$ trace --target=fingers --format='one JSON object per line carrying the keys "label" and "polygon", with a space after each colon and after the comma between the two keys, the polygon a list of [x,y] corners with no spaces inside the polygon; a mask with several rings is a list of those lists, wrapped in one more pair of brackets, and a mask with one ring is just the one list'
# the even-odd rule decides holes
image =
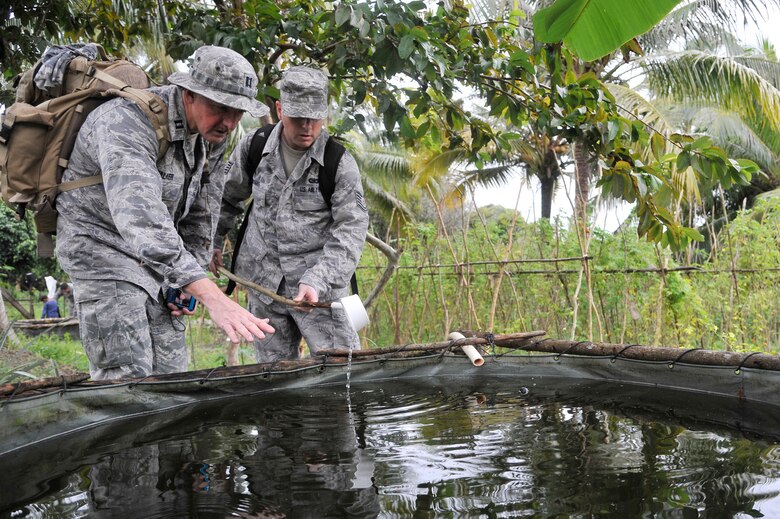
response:
{"label": "fingers", "polygon": [[302,301],[317,302],[319,297],[315,288],[302,283],[298,285],[298,292],[293,299],[295,301]]}
{"label": "fingers", "polygon": [[175,316],[176,317],[183,315],[183,310],[172,303],[168,303],[167,306],[168,309],[171,310],[171,315]]}
{"label": "fingers", "polygon": [[230,323],[223,326],[222,328],[228,336],[228,340],[234,344],[239,343],[242,338],[248,342],[252,342],[256,339],[264,339],[266,333],[274,333],[275,329],[269,324],[269,319],[259,319],[250,314],[251,319],[246,322]]}

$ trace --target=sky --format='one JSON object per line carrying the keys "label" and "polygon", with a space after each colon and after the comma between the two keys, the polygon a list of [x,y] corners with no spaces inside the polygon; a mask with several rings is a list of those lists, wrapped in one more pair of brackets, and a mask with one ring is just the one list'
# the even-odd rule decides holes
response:
{"label": "sky", "polygon": [[[534,221],[539,217],[541,196],[538,182],[527,180],[521,171],[513,179],[500,187],[488,188],[480,188],[475,192],[474,201],[478,207],[492,204],[518,210],[527,221]],[[767,19],[756,26],[744,27],[741,36],[743,43],[750,45],[757,45],[759,36],[769,39],[780,53],[780,9],[773,7],[768,14]],[[614,231],[630,213],[632,207],[624,203],[612,202],[609,207],[600,207],[595,218],[595,225],[608,231]],[[573,214],[574,189],[572,181],[569,177],[564,177],[555,195],[552,211],[552,216],[568,217]]]}

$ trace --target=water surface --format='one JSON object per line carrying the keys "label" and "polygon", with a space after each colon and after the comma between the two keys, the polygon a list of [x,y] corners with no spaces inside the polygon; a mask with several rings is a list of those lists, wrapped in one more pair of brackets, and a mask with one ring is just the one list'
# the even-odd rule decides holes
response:
{"label": "water surface", "polygon": [[[65,438],[15,454],[9,471],[0,476],[0,517],[90,517],[135,518],[189,517],[392,518],[475,517],[592,518],[780,517],[780,449],[775,438],[745,434],[693,416],[673,416],[675,395],[613,386],[529,380],[527,385],[493,381],[489,384],[430,383],[372,384],[289,390],[207,403],[172,416],[155,415]],[[703,397],[700,404],[717,410],[718,403]]]}

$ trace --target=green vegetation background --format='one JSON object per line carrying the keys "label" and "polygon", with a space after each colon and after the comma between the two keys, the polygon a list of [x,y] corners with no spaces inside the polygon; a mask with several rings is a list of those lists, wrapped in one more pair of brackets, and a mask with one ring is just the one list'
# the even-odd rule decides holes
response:
{"label": "green vegetation background", "polygon": [[[403,253],[394,276],[369,309],[371,323],[361,334],[364,348],[387,347],[395,344],[435,342],[444,339],[450,330],[465,329],[506,333],[544,329],[551,338],[720,350],[779,352],[780,336],[780,200],[769,198],[725,224],[717,235],[695,249],[674,253],[638,238],[635,227],[628,225],[615,234],[592,228],[588,253],[588,272],[583,271],[582,239],[563,221],[525,223],[512,211],[495,207],[481,208],[479,212],[453,211],[445,228],[430,222],[410,226],[392,245]],[[79,341],[48,336],[31,338],[20,335],[19,345],[4,344],[0,352],[26,351],[34,355],[25,365],[13,365],[14,360],[0,360],[0,379],[13,380],[13,371],[26,371],[37,376],[50,376],[64,370],[87,371],[87,363]],[[35,260],[30,229],[6,213],[0,226],[0,262],[3,266],[3,285],[27,306],[30,294],[19,289],[19,282],[26,271],[65,279],[55,262]],[[207,313],[202,310],[189,321],[187,339],[191,352],[191,369],[219,366],[227,360],[224,336],[210,326]],[[367,245],[357,274],[363,298],[375,285],[387,260],[375,249]],[[253,346],[243,343],[238,351],[240,363],[253,363]],[[6,301],[6,308],[11,321],[22,316]],[[35,315],[40,315],[39,290],[33,292]]]}

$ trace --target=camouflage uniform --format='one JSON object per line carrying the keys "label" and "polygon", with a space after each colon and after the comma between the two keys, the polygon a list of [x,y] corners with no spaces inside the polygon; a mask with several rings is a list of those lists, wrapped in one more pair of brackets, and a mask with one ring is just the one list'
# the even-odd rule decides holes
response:
{"label": "camouflage uniform", "polygon": [[[278,123],[270,134],[265,146],[262,160],[251,179],[244,172],[254,131],[247,135],[234,150],[226,166],[226,179],[217,234],[217,243],[234,225],[238,216],[243,212],[243,202],[251,195],[255,201],[236,263],[236,274],[271,289],[288,298],[296,296],[299,282],[316,288],[320,300],[335,300],[348,295],[349,281],[360,259],[368,226],[368,217],[358,167],[353,157],[346,151],[338,166],[331,210],[327,205],[318,188],[318,173],[324,162],[324,151],[328,136],[324,130],[302,157],[288,178],[283,167],[280,144],[283,123]],[[271,297],[249,290],[249,308],[255,315],[269,318],[276,333],[255,342],[257,362],[299,358],[298,348],[302,335],[313,353],[324,348],[359,346],[358,338],[341,309],[316,309],[306,312],[273,302]]]}
{"label": "camouflage uniform", "polygon": [[[145,376],[152,374],[187,370],[187,358],[183,321],[170,315],[162,296],[166,287],[180,288],[207,276],[205,270],[209,261],[222,188],[222,160],[228,141],[211,146],[198,134],[189,134],[182,96],[181,83],[152,89],[167,104],[171,145],[158,161],[158,142],[150,121],[135,103],[119,98],[104,103],[89,115],[79,132],[63,181],[102,174],[103,183],[62,193],[58,198],[57,255],[62,267],[70,276],[78,309],[81,339],[89,359],[92,379]],[[201,47],[192,58],[207,58],[210,66],[224,69],[239,59],[238,67],[248,67],[256,85],[257,78],[249,63],[232,51],[215,47]],[[242,101],[241,109],[255,108],[253,99]],[[249,75],[237,78],[240,85],[251,84]],[[195,63],[190,75],[208,68]],[[217,102],[226,101],[219,96],[207,95]],[[170,82],[182,79],[172,74]],[[229,62],[221,61],[227,51]],[[254,111],[268,113],[267,108]]]}

